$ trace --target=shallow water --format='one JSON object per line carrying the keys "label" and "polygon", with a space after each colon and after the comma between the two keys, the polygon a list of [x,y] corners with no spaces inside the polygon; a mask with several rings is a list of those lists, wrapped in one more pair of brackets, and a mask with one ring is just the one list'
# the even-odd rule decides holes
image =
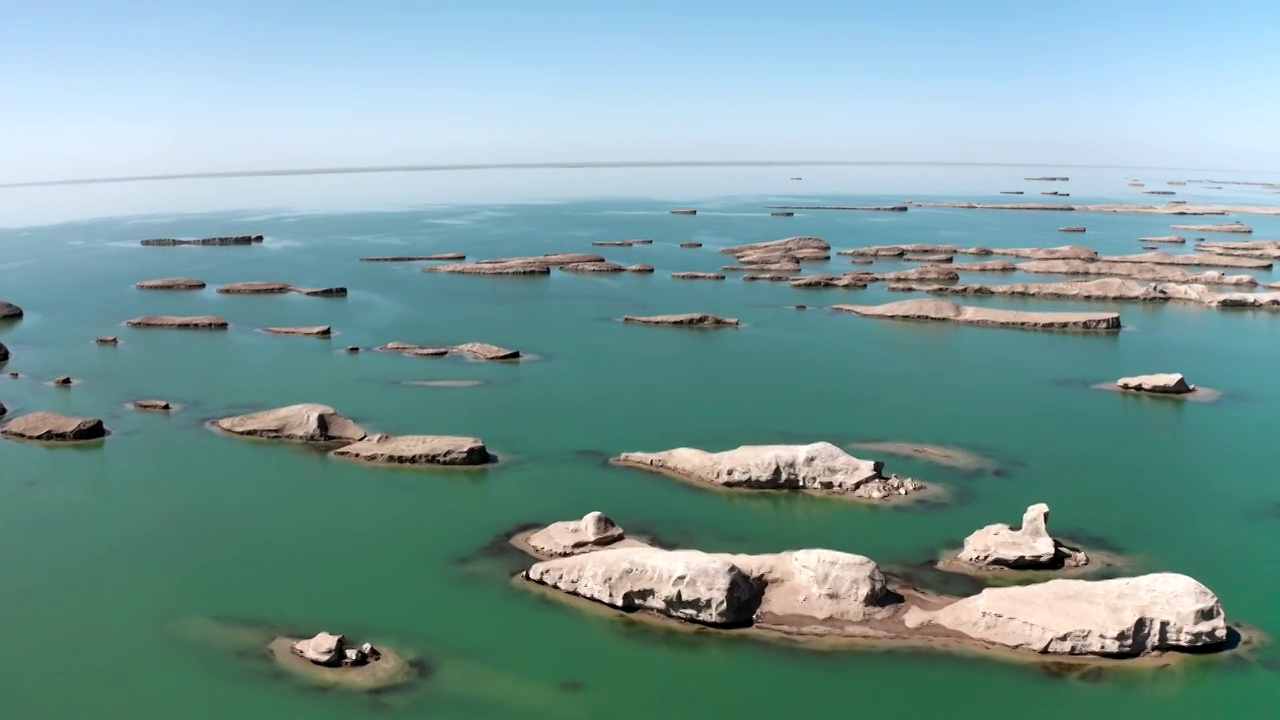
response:
{"label": "shallow water", "polygon": [[[994,199],[999,189],[1027,189],[1026,202],[1048,187],[1020,180],[1057,168],[884,168],[556,171],[190,181],[0,190],[0,297],[25,307],[25,319],[0,326],[18,381],[0,375],[0,398],[12,415],[43,409],[104,418],[113,433],[104,443],[66,449],[0,441],[0,594],[10,647],[39,650],[12,654],[0,676],[0,692],[12,717],[309,717],[618,718],[837,713],[854,702],[881,712],[978,716],[993,706],[1034,705],[1038,717],[1270,717],[1280,697],[1280,654],[1273,645],[1252,658],[1203,658],[1172,671],[1107,673],[1097,683],[1055,678],[1031,667],[918,652],[820,652],[732,637],[672,632],[589,613],[511,585],[508,574],[525,562],[490,541],[515,526],[605,511],[627,528],[700,549],[751,553],[820,546],[869,555],[889,567],[923,562],[988,522],[1016,522],[1028,503],[1049,502],[1056,534],[1115,547],[1145,569],[1185,572],[1217,591],[1230,618],[1280,638],[1275,602],[1280,586],[1266,559],[1280,549],[1280,501],[1273,480],[1278,315],[1115,303],[1130,330],[1106,337],[876,321],[827,311],[821,306],[906,299],[882,288],[802,290],[768,283],[671,281],[671,270],[713,270],[731,260],[717,246],[816,234],[839,248],[908,241],[1005,246],[1085,244],[1108,253],[1139,252],[1138,236],[1168,234],[1173,217],[922,209],[901,213],[805,212],[770,218],[763,204],[878,203],[909,199]],[[617,451],[815,441],[901,440],[969,448],[1002,463],[998,473],[975,473],[887,455],[889,469],[950,486],[951,506],[882,508],[805,496],[725,495],[602,462]],[[196,616],[340,631],[405,648],[434,669],[413,691],[372,697],[314,690],[268,673],[260,661],[180,631]],[[204,429],[209,418],[300,402],[327,403],[375,431],[479,435],[505,460],[482,472],[423,472],[365,467],[297,447],[238,441]],[[418,273],[418,264],[357,263],[360,255],[452,252],[478,257],[595,250],[614,261],[652,263],[657,273],[498,278]],[[1224,394],[1212,405],[1136,397],[1089,388],[1119,376],[1173,370]],[[397,340],[427,345],[482,341],[523,350],[539,359],[517,364],[339,351]],[[1155,201],[1125,180],[1143,176],[1152,190],[1187,173],[1072,169],[1071,201]],[[214,285],[247,279],[350,287],[348,298],[216,295]],[[741,318],[743,328],[709,331],[622,325],[616,317],[693,310]],[[234,324],[224,333],[135,330],[119,324],[137,314],[221,314]],[[268,240],[250,248],[142,248],[140,238],[254,233]],[[1186,200],[1276,203],[1280,196],[1244,186],[1213,190],[1175,187]],[[135,291],[138,279],[197,276],[211,285],[200,292]],[[1040,310],[1101,309],[1113,304],[1007,299],[965,301]],[[256,327],[332,324],[332,340],[264,335]],[[183,405],[174,415],[126,410],[126,401],[157,396]],[[1280,237],[1280,217],[1245,216],[1256,238]],[[654,245],[590,249],[590,241],[650,236]],[[1056,277],[973,273],[967,282],[1039,281]],[[83,381],[68,389],[42,384],[63,373]],[[409,386],[434,381],[481,381],[470,387]],[[93,345],[101,334],[119,335],[118,348]],[[1058,226],[1083,224],[1086,235],[1059,234]],[[701,209],[693,218],[665,212],[685,205]],[[812,269],[852,267],[841,257]]]}

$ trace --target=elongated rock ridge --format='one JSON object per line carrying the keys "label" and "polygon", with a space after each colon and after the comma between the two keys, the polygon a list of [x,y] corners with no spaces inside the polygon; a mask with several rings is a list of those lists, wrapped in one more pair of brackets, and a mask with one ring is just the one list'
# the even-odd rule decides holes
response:
{"label": "elongated rock ridge", "polygon": [[134,284],[137,289],[159,290],[196,290],[205,288],[207,284],[203,281],[195,278],[179,277],[166,278],[140,281]]}
{"label": "elongated rock ridge", "polygon": [[144,316],[125,321],[129,327],[149,328],[194,329],[205,330],[225,330],[230,326],[227,320],[217,316],[205,315],[207,316]]}
{"label": "elongated rock ridge", "polygon": [[415,435],[393,435],[377,434],[333,450],[334,456],[375,464],[394,465],[476,466],[490,463],[493,459],[483,441],[478,438],[459,436]]}
{"label": "elongated rock ridge", "polygon": [[866,317],[888,319],[936,321],[975,325],[1025,329],[1084,331],[1115,331],[1121,328],[1120,314],[1105,312],[1030,312],[1001,310],[991,308],[961,306],[948,301],[936,299],[912,299],[875,306],[843,305],[832,306],[833,310],[852,313]]}
{"label": "elongated rock ridge", "polygon": [[652,316],[624,316],[621,321],[628,323],[654,325],[663,325],[697,327],[710,327],[739,326],[739,320],[706,313],[684,313]]}
{"label": "elongated rock ridge", "polygon": [[883,462],[856,459],[837,446],[824,442],[805,445],[742,446],[732,450],[714,453],[692,448],[681,448],[657,453],[627,452],[613,459],[617,464],[668,473],[687,480],[722,487],[763,490],[805,490],[822,491],[868,499],[883,500],[921,490],[925,487],[914,479],[882,474]]}
{"label": "elongated rock ridge", "polygon": [[193,239],[161,238],[141,240],[140,244],[144,246],[219,246],[250,245],[263,242],[264,238],[262,235],[242,235],[238,236],[228,236]]}

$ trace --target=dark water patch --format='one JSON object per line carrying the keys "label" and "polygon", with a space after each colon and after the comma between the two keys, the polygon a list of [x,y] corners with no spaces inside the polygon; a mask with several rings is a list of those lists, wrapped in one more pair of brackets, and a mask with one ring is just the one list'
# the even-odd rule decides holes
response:
{"label": "dark water patch", "polygon": [[1252,521],[1280,521],[1280,501],[1267,501],[1250,507],[1244,514],[1246,518]]}
{"label": "dark water patch", "polygon": [[612,457],[609,453],[602,451],[590,449],[582,449],[572,451],[572,456],[576,459],[594,464],[612,467],[611,461]]}
{"label": "dark water patch", "polygon": [[930,593],[960,597],[965,597],[977,594],[988,586],[981,578],[965,574],[944,572],[936,567],[937,557],[943,551],[940,549],[925,560],[915,560],[905,564],[886,564],[883,571],[898,582]]}
{"label": "dark water patch", "polygon": [[556,688],[562,691],[575,693],[580,692],[585,689],[585,683],[578,680],[562,680],[557,683]]}
{"label": "dark water patch", "polygon": [[1105,537],[1081,528],[1064,528],[1060,530],[1055,528],[1053,532],[1054,537],[1064,539],[1063,542],[1084,547],[1086,551],[1091,550],[1103,551],[1109,553],[1122,554],[1126,551],[1119,543]]}

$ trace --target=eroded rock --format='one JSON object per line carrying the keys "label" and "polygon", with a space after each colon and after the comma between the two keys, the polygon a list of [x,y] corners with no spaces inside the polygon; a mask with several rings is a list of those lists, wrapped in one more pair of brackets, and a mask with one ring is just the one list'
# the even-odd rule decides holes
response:
{"label": "eroded rock", "polygon": [[623,316],[622,321],[626,323],[657,325],[690,326],[701,327],[738,326],[740,321],[735,318],[729,318],[707,313],[685,313],[676,314],[649,316]]}
{"label": "eroded rock", "polygon": [[232,434],[266,439],[313,443],[354,442],[367,437],[366,431],[331,407],[319,404],[299,404],[217,420],[214,424],[217,428]]}
{"label": "eroded rock", "polygon": [[1152,374],[1121,378],[1116,381],[1116,386],[1121,389],[1138,392],[1161,394],[1185,394],[1195,392],[1195,386],[1188,384],[1181,373],[1165,373],[1163,374]]}
{"label": "eroded rock", "polygon": [[190,329],[209,330],[226,330],[230,324],[224,319],[217,316],[206,315],[204,316],[144,316],[126,321],[126,325],[131,327],[150,328]]}
{"label": "eroded rock", "polygon": [[207,284],[203,281],[195,278],[181,277],[174,277],[172,278],[166,278],[140,281],[134,284],[137,289],[163,290],[196,290],[205,288]]}
{"label": "eroded rock", "polygon": [[835,305],[831,309],[869,317],[889,319],[940,321],[966,324],[1026,329],[1090,331],[1117,331],[1121,326],[1119,313],[1101,312],[1033,312],[1011,311],[982,307],[961,306],[948,301],[935,299],[911,299],[877,306]]}
{"label": "eroded rock", "polygon": [[579,520],[557,522],[530,534],[525,541],[532,549],[543,555],[550,557],[558,557],[578,554],[612,545],[624,539],[625,535],[623,529],[603,513],[597,511],[589,513]]}
{"label": "eroded rock", "polygon": [[377,434],[332,451],[332,455],[375,464],[402,465],[477,466],[490,463],[493,459],[482,440],[473,437],[424,435],[389,435]]}
{"label": "eroded rock", "polygon": [[1049,535],[1047,528],[1049,508],[1045,503],[1029,506],[1023,515],[1021,527],[1016,530],[1003,523],[984,527],[966,537],[963,548],[956,558],[959,562],[986,569],[1008,569],[1021,570],[1060,569],[1066,567],[1078,567],[1088,564],[1089,560],[1084,552],[1066,546]]}
{"label": "eroded rock", "polygon": [[65,442],[95,440],[106,437],[106,429],[102,420],[94,418],[81,418],[71,417],[51,412],[35,412],[13,418],[0,427],[0,433],[11,437],[48,442]]}

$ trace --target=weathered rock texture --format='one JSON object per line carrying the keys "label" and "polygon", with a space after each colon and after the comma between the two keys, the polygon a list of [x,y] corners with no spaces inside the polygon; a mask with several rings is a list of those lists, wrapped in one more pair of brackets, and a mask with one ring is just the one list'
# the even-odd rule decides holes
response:
{"label": "weathered rock texture", "polygon": [[726,280],[725,274],[706,272],[683,271],[681,272],[673,272],[670,276],[674,279],[705,280]]}
{"label": "weathered rock texture", "polygon": [[1156,301],[1168,301],[1170,297],[1159,290],[1159,286],[1121,278],[1103,278],[1098,280],[994,285],[973,284],[945,285],[910,283],[891,283],[887,288],[892,291],[921,292],[936,294],[969,295],[996,295],[1066,299]]}
{"label": "weathered rock texture", "polygon": [[465,263],[452,263],[421,268],[423,272],[484,275],[550,275],[550,266],[543,264],[505,263],[487,264]]}
{"label": "weathered rock texture", "polygon": [[1253,232],[1252,228],[1238,221],[1234,221],[1229,223],[1217,224],[1190,224],[1184,225],[1178,224],[1170,225],[1171,229],[1191,231],[1194,232],[1209,232],[1228,233],[1249,234]]}
{"label": "weathered rock texture", "polygon": [[1196,390],[1195,386],[1188,384],[1181,373],[1165,373],[1163,374],[1152,374],[1121,378],[1116,381],[1116,386],[1121,389],[1139,392],[1159,394],[1184,394],[1191,393]]}
{"label": "weathered rock texture", "polygon": [[177,277],[167,278],[139,281],[134,286],[139,289],[166,290],[196,290],[205,288],[207,284],[203,281],[195,278]]}
{"label": "weathered rock texture", "polygon": [[723,487],[764,490],[818,490],[872,499],[885,499],[923,489],[923,485],[911,479],[882,475],[883,462],[857,459],[831,443],[821,442],[807,445],[742,446],[736,449],[715,453],[687,447],[656,453],[625,452],[614,459],[619,464],[664,472],[692,481]]}
{"label": "weathered rock texture", "polygon": [[624,530],[603,513],[598,511],[589,513],[579,520],[557,522],[530,534],[525,541],[532,549],[545,556],[558,557],[573,555],[595,550],[617,543],[625,538]]}
{"label": "weathered rock texture", "polygon": [[877,306],[835,305],[832,309],[875,318],[940,321],[978,325],[1026,329],[1087,331],[1115,331],[1121,328],[1119,313],[1061,312],[1031,312],[1011,311],[980,307],[965,307],[948,301],[935,299],[912,299]]}
{"label": "weathered rock texture", "polygon": [[1252,286],[1257,284],[1257,280],[1251,275],[1227,275],[1219,271],[1209,271],[1194,273],[1176,267],[1136,263],[1091,262],[1075,260],[1048,260],[1018,263],[1016,267],[1018,271],[1041,274],[1086,275],[1127,277],[1152,282],[1185,283],[1195,283],[1209,285],[1235,285]]}
{"label": "weathered rock texture", "polygon": [[[761,256],[791,255],[798,257],[807,253],[811,255],[808,259],[820,259],[829,255],[830,244],[820,238],[805,236],[795,236],[774,241],[760,242],[722,248],[719,252],[740,257],[752,255]],[[817,257],[813,257],[816,251]]]}
{"label": "weathered rock texture", "polygon": [[512,360],[521,358],[521,351],[509,349],[486,343],[470,342],[454,346],[452,350],[476,359],[487,360]]}
{"label": "weathered rock texture", "polygon": [[1023,515],[1021,528],[1015,530],[1006,524],[996,524],[984,527],[965,537],[963,548],[956,558],[961,562],[980,568],[1025,570],[1032,569],[1057,569],[1082,566],[1088,564],[1088,557],[1084,552],[1066,546],[1049,535],[1047,528],[1049,508],[1045,503],[1029,506]]}
{"label": "weathered rock texture", "polygon": [[0,432],[9,437],[49,442],[64,442],[94,440],[105,437],[106,429],[102,420],[94,418],[79,418],[66,416],[51,412],[35,412],[13,418],[0,427]]}
{"label": "weathered rock texture", "polygon": [[332,335],[332,330],[330,326],[299,326],[295,327],[272,327],[264,328],[263,332],[272,334],[289,335],[297,335],[323,337],[327,337]]}
{"label": "weathered rock texture", "polygon": [[622,320],[626,323],[702,327],[739,326],[739,320],[706,313],[686,313],[682,314],[676,314],[649,316],[624,316]]}
{"label": "weathered rock texture", "polygon": [[482,440],[477,438],[456,436],[412,435],[386,435],[378,434],[334,450],[332,455],[376,464],[409,465],[474,466],[490,463],[493,459]]}
{"label": "weathered rock texture", "polygon": [[315,443],[352,442],[364,439],[368,435],[363,428],[338,413],[334,408],[319,404],[300,404],[216,420],[215,426],[226,432],[239,435],[268,439]]}
{"label": "weathered rock texture", "polygon": [[1206,587],[1184,574],[1160,573],[1136,577],[1094,581],[1062,579],[1027,586],[991,588],[932,612],[914,609],[906,615],[907,626],[939,625],[981,642],[1040,653],[1076,655],[1135,656],[1171,650],[1187,650],[1221,645],[1228,637],[1224,614],[1218,598]]}
{"label": "weathered rock texture", "polygon": [[229,328],[229,323],[221,317],[205,315],[207,316],[146,316],[132,319],[125,322],[129,327],[216,330],[223,330]]}
{"label": "weathered rock texture", "polygon": [[239,236],[228,236],[191,239],[162,238],[142,240],[140,244],[144,246],[218,246],[249,245],[263,242],[264,238],[262,235],[243,235]]}
{"label": "weathered rock texture", "polygon": [[1272,267],[1271,259],[1214,254],[1173,254],[1161,252],[1150,252],[1138,254],[1117,256],[1103,256],[1097,259],[1103,262],[1214,267],[1244,268],[1251,269],[1268,269]]}
{"label": "weathered rock texture", "polygon": [[280,294],[287,293],[292,290],[292,286],[286,283],[267,281],[251,281],[225,284],[216,288],[216,292],[224,294]]}
{"label": "weathered rock texture", "polygon": [[144,399],[131,401],[130,406],[138,410],[167,412],[173,409],[172,404],[168,401],[157,399]]}
{"label": "weathered rock texture", "polygon": [[560,270],[568,272],[585,273],[605,273],[622,272],[626,271],[626,267],[620,264],[611,262],[589,262],[585,263],[570,263],[559,266]]}

